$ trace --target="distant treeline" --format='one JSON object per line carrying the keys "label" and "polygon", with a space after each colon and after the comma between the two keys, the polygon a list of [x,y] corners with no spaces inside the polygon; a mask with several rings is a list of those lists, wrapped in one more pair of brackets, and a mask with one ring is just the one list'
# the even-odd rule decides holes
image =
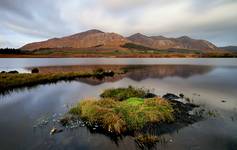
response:
{"label": "distant treeline", "polygon": [[21,49],[7,48],[0,48],[0,54],[26,54],[26,51],[20,50]]}

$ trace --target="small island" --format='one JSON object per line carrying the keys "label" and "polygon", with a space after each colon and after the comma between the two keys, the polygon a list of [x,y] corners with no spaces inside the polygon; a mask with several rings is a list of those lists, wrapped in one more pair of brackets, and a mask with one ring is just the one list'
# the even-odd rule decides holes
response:
{"label": "small island", "polygon": [[[148,90],[141,88],[137,88],[130,86],[126,88],[107,89],[100,95],[100,99],[88,99],[82,100],[70,109],[68,113],[60,121],[62,125],[68,127],[75,121],[79,119],[83,121],[88,128],[95,131],[111,136],[127,136],[125,135],[133,136],[137,144],[141,147],[151,147],[155,145],[159,140],[159,136],[150,134],[149,135],[148,128],[155,128],[166,129],[170,128],[176,129],[175,124],[178,123],[184,126],[194,123],[201,119],[201,116],[196,114],[192,115],[188,112],[199,106],[189,103],[190,102],[184,103],[174,99],[184,98],[184,95],[177,96],[173,94],[167,94],[162,97],[160,97],[152,93]],[[176,128],[182,128],[180,126]]]}

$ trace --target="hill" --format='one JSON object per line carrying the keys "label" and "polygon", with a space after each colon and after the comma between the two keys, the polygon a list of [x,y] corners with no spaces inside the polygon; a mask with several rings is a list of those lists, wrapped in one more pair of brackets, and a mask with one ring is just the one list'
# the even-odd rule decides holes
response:
{"label": "hill", "polygon": [[227,50],[228,51],[233,52],[237,52],[237,46],[228,46],[224,47],[219,47],[219,49]]}
{"label": "hill", "polygon": [[84,32],[65,37],[60,38],[56,38],[50,39],[46,41],[39,42],[27,44],[20,49],[27,50],[34,50],[60,48],[64,48],[62,49],[69,48],[91,48],[95,47],[108,48],[120,48],[120,45],[124,45],[124,44],[129,42],[127,39],[120,35],[115,33],[105,33],[101,31],[97,30],[91,30]]}
{"label": "hill", "polygon": [[177,38],[168,38],[161,36],[151,36],[151,37],[138,33],[126,38],[116,33],[106,33],[95,29],[93,30],[88,30],[88,31],[72,35],[60,38],[53,38],[46,41],[38,42],[27,44],[19,49],[31,51],[35,50],[56,49],[71,49],[75,50],[80,49],[91,49],[95,48],[101,50],[119,50],[134,49],[138,48],[140,50],[160,50],[175,49],[198,50],[217,50],[218,48],[213,44],[205,40],[198,40],[190,38],[191,37],[184,36]]}
{"label": "hill", "polygon": [[138,33],[127,38],[130,40],[138,44],[153,48],[154,49],[171,49],[171,48],[176,49],[180,49],[199,50],[214,50],[218,49],[215,45],[205,40],[198,40],[190,38],[191,37],[184,36],[177,38],[167,38],[163,36],[153,36],[149,37],[145,35]]}

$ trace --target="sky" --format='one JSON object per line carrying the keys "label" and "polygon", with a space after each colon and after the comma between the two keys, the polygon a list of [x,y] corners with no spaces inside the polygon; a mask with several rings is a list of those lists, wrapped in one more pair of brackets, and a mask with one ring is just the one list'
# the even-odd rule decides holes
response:
{"label": "sky", "polygon": [[218,46],[237,45],[237,0],[0,0],[0,47],[11,47],[18,48],[28,43],[45,40],[56,37],[61,37],[85,31],[91,29],[98,29],[105,32],[115,32],[125,36],[129,36],[135,33],[141,33],[149,36],[158,35],[162,35],[168,37],[178,37],[186,35],[198,39],[205,39],[213,43]]}

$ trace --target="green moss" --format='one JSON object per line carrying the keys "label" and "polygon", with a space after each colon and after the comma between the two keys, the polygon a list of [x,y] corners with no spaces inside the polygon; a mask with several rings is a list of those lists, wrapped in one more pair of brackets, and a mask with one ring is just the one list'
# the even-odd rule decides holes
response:
{"label": "green moss", "polygon": [[173,113],[172,115],[173,110],[170,104],[166,101],[160,98],[145,99],[137,98],[131,98],[127,100],[120,103],[119,107],[115,108],[117,113],[121,113],[124,119],[127,123],[128,129],[131,130],[138,130],[144,127],[147,123],[151,123],[168,122],[173,121]]}
{"label": "green moss", "polygon": [[122,101],[132,97],[144,98],[148,91],[145,90],[141,88],[135,88],[131,86],[127,87],[129,88],[125,88],[109,89],[105,90],[100,96],[103,98],[112,98],[119,101]]}
{"label": "green moss", "polygon": [[142,98],[130,98],[125,101],[126,104],[135,106],[140,105],[144,103],[144,99]]}

